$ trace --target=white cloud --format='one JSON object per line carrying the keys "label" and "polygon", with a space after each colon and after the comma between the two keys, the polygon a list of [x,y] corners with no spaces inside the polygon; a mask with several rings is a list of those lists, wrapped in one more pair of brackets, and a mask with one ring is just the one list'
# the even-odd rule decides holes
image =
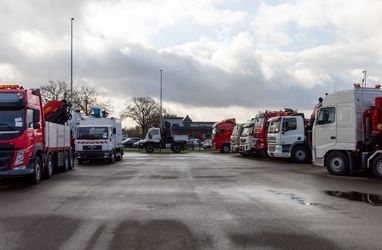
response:
{"label": "white cloud", "polygon": [[5,63],[1,63],[0,66],[0,78],[3,82],[7,83],[6,82],[10,81],[10,83],[11,83],[17,79],[20,75],[20,73],[16,66],[11,64]]}

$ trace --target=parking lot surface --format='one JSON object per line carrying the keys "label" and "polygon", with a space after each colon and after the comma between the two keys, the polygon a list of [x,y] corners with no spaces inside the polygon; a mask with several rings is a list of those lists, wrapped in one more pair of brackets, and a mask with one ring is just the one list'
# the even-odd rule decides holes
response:
{"label": "parking lot surface", "polygon": [[82,165],[67,173],[60,173],[36,186],[28,186],[20,179],[0,179],[0,249],[381,249],[382,219],[382,182],[371,178],[363,177],[336,177],[328,175],[325,169],[306,164],[295,164],[288,162],[239,157],[240,155],[196,152],[183,154],[157,154],[131,153],[125,154],[124,160],[113,165],[97,163]]}

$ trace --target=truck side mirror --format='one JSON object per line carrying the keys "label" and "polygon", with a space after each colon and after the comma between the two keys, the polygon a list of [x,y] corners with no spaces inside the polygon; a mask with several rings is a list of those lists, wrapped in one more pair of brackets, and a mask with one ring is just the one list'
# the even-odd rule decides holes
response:
{"label": "truck side mirror", "polygon": [[40,120],[40,111],[35,109],[33,109],[33,122],[36,123],[37,121],[37,124]]}

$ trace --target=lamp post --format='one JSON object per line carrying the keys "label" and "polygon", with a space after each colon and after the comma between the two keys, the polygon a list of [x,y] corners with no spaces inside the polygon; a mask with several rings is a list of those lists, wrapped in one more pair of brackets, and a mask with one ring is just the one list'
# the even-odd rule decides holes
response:
{"label": "lamp post", "polygon": [[162,109],[162,77],[163,71],[164,70],[160,69],[160,126],[161,130],[163,128],[163,124]]}
{"label": "lamp post", "polygon": [[73,105],[73,24],[74,18],[71,18],[71,73],[70,71],[71,75],[70,85],[71,89],[70,90],[71,95],[70,99],[71,97],[70,103],[71,101],[71,105]]}

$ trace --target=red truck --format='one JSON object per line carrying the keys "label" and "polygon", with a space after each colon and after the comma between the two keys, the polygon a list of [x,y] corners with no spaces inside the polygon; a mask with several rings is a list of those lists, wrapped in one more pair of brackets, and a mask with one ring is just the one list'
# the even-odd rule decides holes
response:
{"label": "red truck", "polygon": [[231,118],[233,119],[228,119],[218,122],[213,125],[212,137],[213,145],[214,149],[224,153],[226,153],[230,152],[231,142],[231,136],[234,128],[236,124],[236,122],[235,118]]}
{"label": "red truck", "polygon": [[247,122],[244,127],[240,140],[239,152],[244,155],[244,154],[267,155],[267,142],[268,124],[269,126],[268,119],[279,116],[285,116],[293,114],[295,111],[288,109],[284,110],[286,111],[268,111],[262,112],[258,114],[252,119]]}
{"label": "red truck", "polygon": [[28,90],[18,85],[10,84],[5,85],[0,85],[0,176],[4,177],[17,176],[25,176],[31,184],[38,184],[42,178],[51,178],[54,167],[62,167],[64,171],[68,171],[74,166],[74,162],[72,146],[72,133],[70,127],[64,124],[70,119],[70,105],[63,101],[52,102],[43,107],[41,95],[39,89],[34,89]]}

